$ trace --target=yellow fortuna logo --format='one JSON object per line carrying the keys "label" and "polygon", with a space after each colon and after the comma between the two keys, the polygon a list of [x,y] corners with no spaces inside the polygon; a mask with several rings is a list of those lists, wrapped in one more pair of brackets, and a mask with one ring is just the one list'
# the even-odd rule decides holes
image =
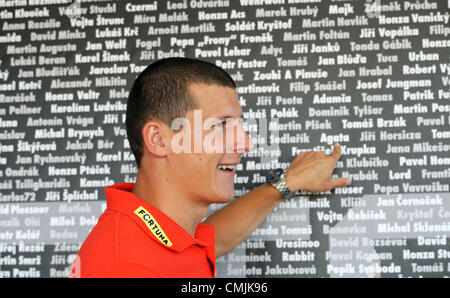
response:
{"label": "yellow fortuna logo", "polygon": [[155,237],[159,240],[165,245],[171,248],[172,244],[172,243],[161,228],[156,220],[146,209],[141,206],[135,210],[134,213],[145,222],[150,231],[154,234]]}

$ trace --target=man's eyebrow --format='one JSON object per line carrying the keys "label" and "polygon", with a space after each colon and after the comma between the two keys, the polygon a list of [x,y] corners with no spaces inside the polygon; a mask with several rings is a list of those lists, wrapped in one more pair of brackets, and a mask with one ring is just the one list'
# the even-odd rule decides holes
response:
{"label": "man's eyebrow", "polygon": [[243,118],[243,114],[239,114],[241,115],[237,117],[235,117],[231,115],[222,115],[218,117],[218,118],[222,120],[228,118],[241,118],[241,119]]}

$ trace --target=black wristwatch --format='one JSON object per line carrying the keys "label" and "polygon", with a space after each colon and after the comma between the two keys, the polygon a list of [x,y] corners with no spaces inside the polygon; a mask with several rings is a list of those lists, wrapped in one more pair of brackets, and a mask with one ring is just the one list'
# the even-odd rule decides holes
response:
{"label": "black wristwatch", "polygon": [[283,169],[276,169],[278,170],[274,170],[270,171],[266,179],[267,183],[268,182],[278,190],[286,200],[292,199],[292,198],[296,196],[293,192],[289,189],[285,179],[286,175],[287,169],[281,170]]}

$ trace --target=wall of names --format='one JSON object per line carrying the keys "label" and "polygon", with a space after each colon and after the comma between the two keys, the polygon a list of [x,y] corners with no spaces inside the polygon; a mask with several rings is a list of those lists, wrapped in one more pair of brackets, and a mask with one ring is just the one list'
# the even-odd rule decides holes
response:
{"label": "wall of names", "polygon": [[[220,1],[208,0],[157,1],[59,0],[2,0],[0,4],[0,277],[65,277],[81,244],[105,207],[104,187],[118,182],[133,182],[137,171],[124,128],[126,102],[133,79],[149,64],[158,59],[177,56],[193,57],[213,62],[228,71],[236,81],[245,119],[267,119],[266,123],[244,127],[254,135],[255,150],[244,155],[235,179],[237,197],[264,183],[269,169],[287,166],[302,151],[317,150],[331,151],[334,141],[343,144],[343,154],[334,175],[349,177],[353,182],[352,186],[320,194],[298,193],[298,198],[281,204],[248,239],[227,255],[217,259],[217,277],[450,277],[450,156],[450,1],[393,1],[261,0]],[[279,134],[261,138],[256,134],[262,124]],[[222,207],[213,204],[210,213]]]}

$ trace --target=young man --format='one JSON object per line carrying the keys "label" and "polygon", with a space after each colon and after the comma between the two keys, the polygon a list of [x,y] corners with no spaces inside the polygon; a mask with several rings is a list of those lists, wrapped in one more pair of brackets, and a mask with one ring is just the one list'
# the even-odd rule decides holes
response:
{"label": "young man", "polygon": [[227,205],[202,222],[210,204],[230,202],[234,197],[234,175],[243,153],[251,151],[253,144],[239,122],[243,115],[234,81],[224,70],[210,63],[186,58],[171,58],[157,61],[145,69],[137,78],[130,92],[127,109],[126,127],[130,146],[136,159],[138,170],[135,184],[117,184],[106,188],[107,208],[83,244],[72,269],[71,276],[92,277],[215,277],[215,258],[228,252],[249,236],[278,204],[298,190],[319,192],[351,184],[349,180],[344,178],[331,179],[332,172],[340,156],[340,146],[336,144],[333,153],[328,156],[323,152],[308,152],[299,154],[292,162],[287,170],[271,180]]}

